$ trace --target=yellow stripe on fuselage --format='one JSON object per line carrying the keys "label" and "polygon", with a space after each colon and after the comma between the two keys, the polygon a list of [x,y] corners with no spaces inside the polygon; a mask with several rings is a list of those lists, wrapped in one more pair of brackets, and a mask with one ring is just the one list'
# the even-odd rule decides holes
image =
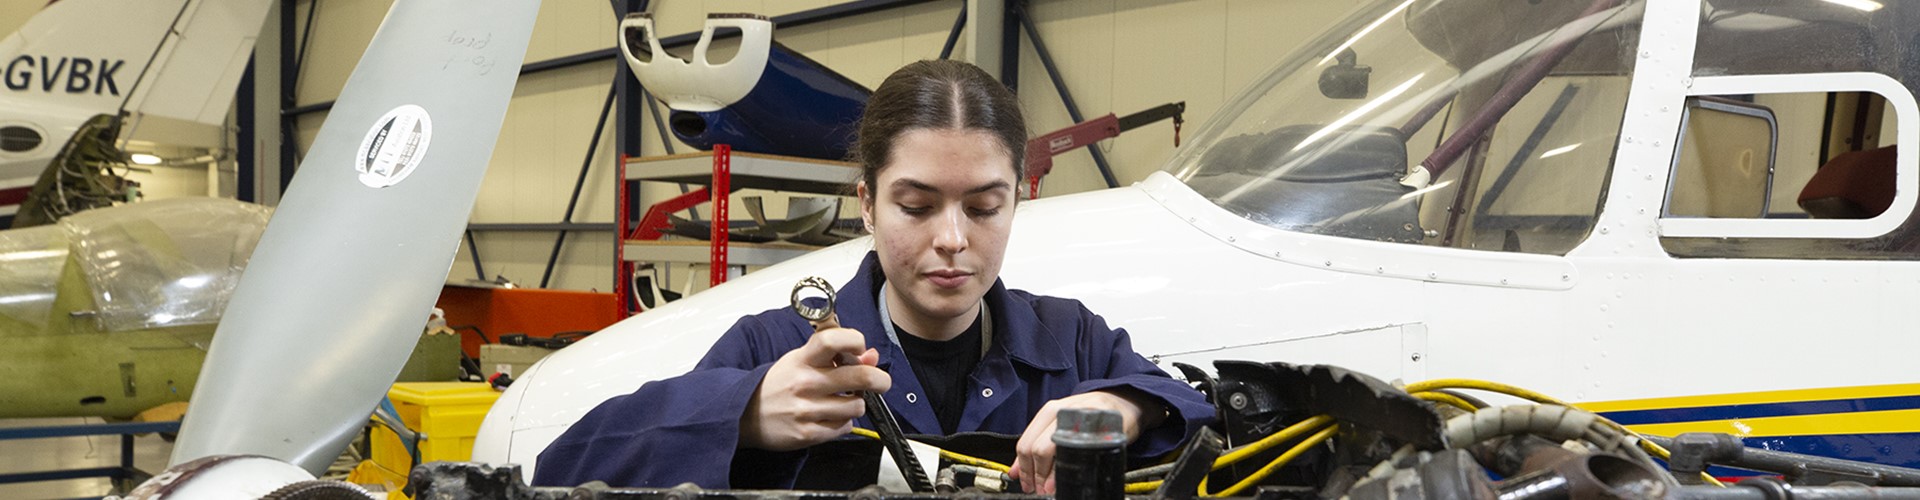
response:
{"label": "yellow stripe on fuselage", "polygon": [[[1829,400],[1858,399],[1920,395],[1920,383],[1912,384],[1900,384],[1737,393],[1581,403],[1574,406],[1596,413],[1605,412],[1670,409],[1754,404],[1785,403]],[[1776,418],[1795,418],[1791,417],[1771,417]]]}
{"label": "yellow stripe on fuselage", "polygon": [[1645,434],[1672,436],[1688,432],[1713,432],[1745,437],[1774,437],[1816,435],[1908,433],[1920,432],[1920,410],[1894,410],[1890,411],[1855,412],[1751,418],[1688,422],[1629,425],[1629,429]]}

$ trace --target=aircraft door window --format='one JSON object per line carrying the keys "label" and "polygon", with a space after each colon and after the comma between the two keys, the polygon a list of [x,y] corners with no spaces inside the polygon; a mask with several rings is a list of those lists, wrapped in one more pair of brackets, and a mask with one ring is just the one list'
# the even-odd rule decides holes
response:
{"label": "aircraft door window", "polygon": [[44,136],[38,131],[29,127],[18,125],[0,126],[0,150],[9,153],[21,153],[31,151],[38,148],[44,141]]}
{"label": "aircraft door window", "polygon": [[1811,259],[1920,259],[1920,231],[1911,219],[1917,208],[1912,186],[1920,181],[1914,158],[1901,156],[1896,145],[1914,118],[1916,105],[1912,94],[1900,83],[1878,72],[1825,74],[1710,76],[1696,78],[1695,96],[1688,98],[1676,142],[1660,229],[1662,247],[1677,257]]}
{"label": "aircraft door window", "polygon": [[1682,119],[1680,149],[1674,160],[1664,215],[1671,217],[1739,218],[1764,218],[1769,215],[1777,138],[1776,121],[1773,111],[1768,107],[1731,98],[1704,96],[1688,99]]}
{"label": "aircraft door window", "polygon": [[[1660,222],[1660,244],[1671,255],[1687,258],[1740,258],[1920,260],[1920,206],[1914,195],[1920,191],[1920,169],[1911,153],[1898,151],[1896,143],[1920,140],[1915,93],[1920,90],[1920,43],[1912,30],[1888,28],[1914,26],[1920,10],[1899,1],[1715,0],[1701,7],[1689,92],[1693,96],[1752,96],[1752,103],[1770,109],[1776,116],[1778,139],[1766,213],[1756,217],[1664,216]],[[1676,137],[1676,156],[1686,155],[1685,138]]]}

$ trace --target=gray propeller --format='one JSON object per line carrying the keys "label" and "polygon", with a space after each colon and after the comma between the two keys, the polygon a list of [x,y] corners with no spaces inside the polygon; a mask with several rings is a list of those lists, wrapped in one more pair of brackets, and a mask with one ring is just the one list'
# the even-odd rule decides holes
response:
{"label": "gray propeller", "polygon": [[217,330],[172,457],[175,464],[213,455],[256,454],[280,459],[318,474],[337,456],[396,377],[414,345],[450,267],[498,135],[538,11],[538,0],[410,0],[395,2],[345,86],[260,241]]}

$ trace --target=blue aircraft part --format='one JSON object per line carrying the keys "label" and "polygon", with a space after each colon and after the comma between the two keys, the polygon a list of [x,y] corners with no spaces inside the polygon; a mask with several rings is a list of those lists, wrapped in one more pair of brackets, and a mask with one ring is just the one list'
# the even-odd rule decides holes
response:
{"label": "blue aircraft part", "polygon": [[776,42],[772,43],[766,69],[748,95],[719,110],[709,112],[671,111],[668,127],[680,141],[703,150],[711,150],[714,144],[727,144],[737,151],[804,157],[829,160],[847,160],[857,124],[870,90],[811,59]]}

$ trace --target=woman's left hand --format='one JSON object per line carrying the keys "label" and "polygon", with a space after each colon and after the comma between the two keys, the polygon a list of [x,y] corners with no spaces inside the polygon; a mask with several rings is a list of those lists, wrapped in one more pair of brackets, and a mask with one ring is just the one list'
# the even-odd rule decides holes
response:
{"label": "woman's left hand", "polygon": [[[1132,443],[1141,434],[1141,429],[1154,427],[1165,416],[1156,400],[1124,388],[1110,391],[1106,390],[1088,392],[1050,401],[1039,410],[1019,440],[1016,447],[1017,457],[1009,472],[1012,477],[1020,481],[1023,490],[1028,493],[1043,494],[1055,494],[1054,469],[1055,445],[1052,440],[1059,410],[1072,408],[1113,410],[1121,414],[1128,443]],[[1142,422],[1143,414],[1152,417],[1152,422]]]}

